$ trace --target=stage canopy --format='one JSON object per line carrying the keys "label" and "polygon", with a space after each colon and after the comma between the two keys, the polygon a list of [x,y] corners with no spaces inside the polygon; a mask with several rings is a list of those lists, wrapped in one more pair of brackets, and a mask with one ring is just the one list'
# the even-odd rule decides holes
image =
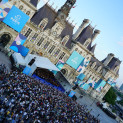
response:
{"label": "stage canopy", "polygon": [[35,63],[34,63],[36,67],[47,69],[56,71],[60,71],[59,70],[48,58],[35,55],[31,54],[28,54],[25,59],[26,65],[26,67],[31,60],[32,59],[35,57],[36,57]]}
{"label": "stage canopy", "polygon": [[19,53],[14,52],[16,53],[12,54],[12,58],[13,57],[16,64],[19,64],[25,66],[26,64],[24,57],[21,57],[23,56]]}
{"label": "stage canopy", "polygon": [[37,55],[29,54],[24,58],[20,53],[16,53],[12,54],[13,57],[17,65],[18,64],[25,66],[28,66],[28,64],[35,56],[36,59],[34,63],[34,64],[36,67],[37,68],[42,68],[56,71],[60,71],[59,70],[48,58],[42,57]]}

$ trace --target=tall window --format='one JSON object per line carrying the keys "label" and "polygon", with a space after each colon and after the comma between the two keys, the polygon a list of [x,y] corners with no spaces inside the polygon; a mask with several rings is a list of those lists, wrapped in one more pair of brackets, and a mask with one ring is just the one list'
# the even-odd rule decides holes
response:
{"label": "tall window", "polygon": [[25,36],[28,37],[32,31],[33,30],[29,28],[26,33]]}
{"label": "tall window", "polygon": [[42,36],[41,38],[37,44],[39,47],[41,45],[44,40],[44,38]]}
{"label": "tall window", "polygon": [[90,42],[87,41],[85,44],[86,48],[88,46]]}
{"label": "tall window", "polygon": [[22,4],[19,8],[21,11],[23,8]]}
{"label": "tall window", "polygon": [[45,22],[42,22],[40,26],[41,29],[44,29],[45,25]]}
{"label": "tall window", "polygon": [[67,41],[65,38],[62,40],[62,45],[65,45]]}
{"label": "tall window", "polygon": [[50,42],[48,40],[47,42],[44,46],[44,50],[45,49],[49,46]]}
{"label": "tall window", "polygon": [[75,51],[78,51],[78,48],[76,48]]}
{"label": "tall window", "polygon": [[51,54],[55,48],[54,44],[50,49],[49,52]]}
{"label": "tall window", "polygon": [[90,45],[91,39],[90,38],[86,40],[84,44],[86,48],[87,46],[88,48],[89,43]]}
{"label": "tall window", "polygon": [[54,54],[55,57],[57,57],[60,52],[60,49],[58,49]]}
{"label": "tall window", "polygon": [[30,11],[27,11],[26,14],[29,15],[30,15]]}
{"label": "tall window", "polygon": [[46,18],[44,18],[39,25],[39,27],[43,30],[46,26],[48,23],[48,19]]}
{"label": "tall window", "polygon": [[65,36],[62,40],[62,45],[65,45],[69,39],[69,35]]}
{"label": "tall window", "polygon": [[35,39],[39,36],[37,35],[39,34],[35,33],[31,40],[33,42],[35,40],[37,40]]}
{"label": "tall window", "polygon": [[59,58],[59,59],[63,59],[63,58],[65,55],[64,51]]}

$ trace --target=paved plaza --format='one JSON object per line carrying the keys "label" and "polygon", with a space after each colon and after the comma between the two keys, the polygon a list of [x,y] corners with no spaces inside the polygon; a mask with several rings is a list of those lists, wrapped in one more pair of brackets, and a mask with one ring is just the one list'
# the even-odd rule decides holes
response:
{"label": "paved plaza", "polygon": [[90,97],[87,95],[86,95],[82,98],[77,99],[77,102],[83,105],[87,105],[87,108],[92,111],[90,113],[96,117],[99,115],[97,114],[100,114],[98,118],[100,119],[101,123],[116,123],[118,122],[110,117],[98,107],[96,105],[96,101],[95,101]]}
{"label": "paved plaza", "polygon": [[[98,107],[96,105],[96,100],[93,104],[93,99],[91,98],[87,95],[86,95],[84,96],[82,97],[84,98],[79,98],[78,97],[77,102],[83,105],[87,105],[87,107],[90,111],[91,109],[91,114],[95,116],[96,117],[99,115],[97,114],[101,114],[99,116],[98,118],[100,119],[101,123],[117,123],[116,120],[115,120],[111,118],[106,114]],[[0,64],[3,63],[7,66],[7,67],[9,71],[11,67],[11,63],[9,59],[4,53],[0,52]],[[79,94],[78,93],[77,97],[81,96]]]}

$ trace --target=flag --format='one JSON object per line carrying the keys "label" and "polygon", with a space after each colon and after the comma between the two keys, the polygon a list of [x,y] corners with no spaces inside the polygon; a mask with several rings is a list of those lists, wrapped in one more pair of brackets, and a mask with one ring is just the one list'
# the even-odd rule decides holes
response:
{"label": "flag", "polygon": [[74,9],[76,6],[73,6]]}

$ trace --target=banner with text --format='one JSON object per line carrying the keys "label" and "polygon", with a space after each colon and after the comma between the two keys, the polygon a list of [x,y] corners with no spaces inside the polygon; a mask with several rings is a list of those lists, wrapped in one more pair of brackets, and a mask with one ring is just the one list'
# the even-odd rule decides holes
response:
{"label": "banner with text", "polygon": [[84,59],[85,58],[78,53],[79,52],[74,51],[70,57],[67,61],[66,63],[72,67],[72,68],[77,69],[80,65]]}
{"label": "banner with text", "polygon": [[25,25],[28,20],[29,20],[29,16],[27,15],[15,6],[13,6],[10,10],[9,12],[3,21],[3,22],[18,32],[20,32]]}

